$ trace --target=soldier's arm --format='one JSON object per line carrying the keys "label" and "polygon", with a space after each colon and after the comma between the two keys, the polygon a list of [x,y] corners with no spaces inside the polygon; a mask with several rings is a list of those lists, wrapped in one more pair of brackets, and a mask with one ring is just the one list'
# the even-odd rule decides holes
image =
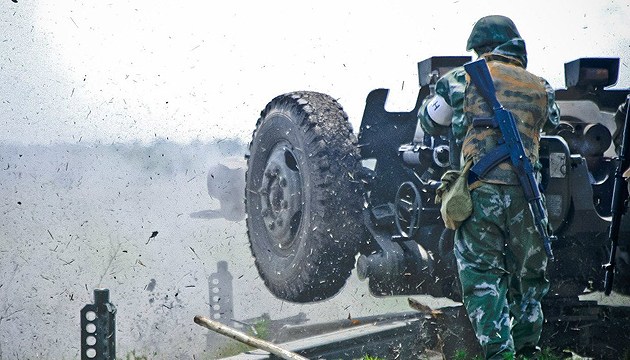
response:
{"label": "soldier's arm", "polygon": [[435,94],[424,99],[418,112],[418,121],[424,131],[433,136],[447,135],[451,126],[456,120],[462,116],[465,84],[465,76],[462,68],[452,70],[440,78],[435,85]]}

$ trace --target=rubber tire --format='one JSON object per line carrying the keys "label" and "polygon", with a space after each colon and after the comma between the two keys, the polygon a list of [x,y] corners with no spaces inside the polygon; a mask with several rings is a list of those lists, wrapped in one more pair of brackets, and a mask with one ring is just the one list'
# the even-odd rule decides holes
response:
{"label": "rubber tire", "polygon": [[[336,100],[325,94],[301,91],[282,95],[272,100],[261,113],[249,149],[248,167],[246,174],[246,220],[251,249],[258,271],[266,286],[276,297],[291,302],[304,303],[324,300],[337,294],[344,285],[354,267],[359,244],[364,235],[361,213],[363,205],[363,187],[355,175],[360,159],[357,141],[346,114]],[[282,226],[269,226],[283,218]]]}

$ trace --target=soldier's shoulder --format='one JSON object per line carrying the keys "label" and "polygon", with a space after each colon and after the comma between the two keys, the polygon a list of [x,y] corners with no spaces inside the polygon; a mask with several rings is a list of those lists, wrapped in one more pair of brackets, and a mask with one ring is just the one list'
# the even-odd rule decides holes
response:
{"label": "soldier's shoulder", "polygon": [[463,66],[461,67],[457,67],[452,69],[440,77],[436,87],[437,93],[447,99],[450,98],[453,93],[463,92],[466,81],[466,72]]}
{"label": "soldier's shoulder", "polygon": [[457,81],[461,81],[461,79],[465,79],[466,72],[464,67],[463,66],[459,66],[452,69],[446,73],[442,76],[442,79],[449,80],[453,81],[453,80]]}

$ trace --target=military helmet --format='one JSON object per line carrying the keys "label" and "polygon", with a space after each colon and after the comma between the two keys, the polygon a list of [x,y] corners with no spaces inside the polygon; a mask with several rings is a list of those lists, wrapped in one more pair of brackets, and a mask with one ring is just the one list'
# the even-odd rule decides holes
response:
{"label": "military helmet", "polygon": [[468,39],[466,51],[482,48],[493,45],[499,45],[515,38],[520,38],[520,35],[513,21],[509,17],[498,15],[492,15],[481,18],[476,22]]}

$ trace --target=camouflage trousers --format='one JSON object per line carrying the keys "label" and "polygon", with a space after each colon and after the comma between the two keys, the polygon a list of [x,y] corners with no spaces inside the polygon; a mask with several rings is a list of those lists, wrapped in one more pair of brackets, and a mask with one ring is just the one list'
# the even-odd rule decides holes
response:
{"label": "camouflage trousers", "polygon": [[546,274],[547,259],[541,238],[534,226],[533,217],[520,186],[498,185],[485,183],[472,191],[473,213],[456,231],[454,252],[456,257],[461,284],[463,301],[477,337],[487,359],[514,359],[514,353],[522,348],[537,345],[542,331],[543,315],[541,308],[541,300],[550,287]]}

